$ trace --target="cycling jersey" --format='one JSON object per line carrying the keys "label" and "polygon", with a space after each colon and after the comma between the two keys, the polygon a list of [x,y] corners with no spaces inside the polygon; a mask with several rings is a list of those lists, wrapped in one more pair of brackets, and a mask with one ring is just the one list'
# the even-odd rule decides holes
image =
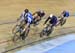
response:
{"label": "cycling jersey", "polygon": [[56,23],[57,23],[57,17],[55,16],[53,16],[50,21],[51,24]]}
{"label": "cycling jersey", "polygon": [[42,17],[46,14],[44,12],[42,13],[39,11],[37,12],[38,16]]}
{"label": "cycling jersey", "polygon": [[53,18],[47,17],[49,18],[45,21],[45,25],[48,21],[49,19],[50,21],[48,22],[54,26],[55,24],[56,26],[57,21],[57,17],[55,16],[51,17]]}
{"label": "cycling jersey", "polygon": [[31,24],[33,20],[33,17],[31,13],[29,13],[31,12],[27,13],[26,19],[27,17],[27,22]]}
{"label": "cycling jersey", "polygon": [[33,22],[33,17],[31,13],[31,12],[26,13],[24,12],[23,12],[20,17],[21,18],[20,21],[25,21],[27,23],[31,24],[32,20]]}

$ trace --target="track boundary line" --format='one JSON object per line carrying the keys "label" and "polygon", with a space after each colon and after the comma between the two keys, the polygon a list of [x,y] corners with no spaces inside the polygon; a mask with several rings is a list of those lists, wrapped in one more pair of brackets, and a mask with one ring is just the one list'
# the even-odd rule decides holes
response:
{"label": "track boundary line", "polygon": [[10,21],[8,22],[4,22],[0,23],[0,25],[11,24],[18,22],[16,21],[11,21],[13,22]]}

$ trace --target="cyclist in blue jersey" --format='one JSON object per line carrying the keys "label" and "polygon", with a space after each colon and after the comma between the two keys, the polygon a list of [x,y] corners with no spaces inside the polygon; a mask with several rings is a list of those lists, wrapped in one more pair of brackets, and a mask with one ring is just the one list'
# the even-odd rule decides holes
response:
{"label": "cyclist in blue jersey", "polygon": [[[33,21],[33,17],[31,13],[31,11],[30,13],[28,9],[25,9],[24,12],[23,11],[19,19],[17,20],[20,21],[20,26],[24,26],[24,27],[20,36],[22,36],[23,41],[25,39],[24,35],[26,32],[27,34],[30,28],[30,26]],[[24,34],[24,32],[25,32],[25,33]]]}
{"label": "cyclist in blue jersey", "polygon": [[60,18],[59,21],[58,26],[60,24],[62,27],[66,22],[66,21],[69,16],[69,12],[65,10],[64,10],[59,17]]}
{"label": "cyclist in blue jersey", "polygon": [[31,13],[31,11],[30,13],[28,9],[25,9],[21,14],[19,19],[16,20],[21,22],[19,23],[22,24],[23,22],[27,23],[31,23],[33,21],[33,17]]}

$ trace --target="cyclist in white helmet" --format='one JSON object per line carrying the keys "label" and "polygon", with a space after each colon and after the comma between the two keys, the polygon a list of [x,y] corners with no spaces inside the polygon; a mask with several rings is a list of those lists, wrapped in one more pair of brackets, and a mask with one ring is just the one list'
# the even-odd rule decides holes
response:
{"label": "cyclist in white helmet", "polygon": [[57,17],[55,15],[51,14],[50,15],[46,20],[44,24],[46,24],[49,20],[49,24],[51,24],[51,28],[54,28],[52,27],[56,26],[57,22]]}

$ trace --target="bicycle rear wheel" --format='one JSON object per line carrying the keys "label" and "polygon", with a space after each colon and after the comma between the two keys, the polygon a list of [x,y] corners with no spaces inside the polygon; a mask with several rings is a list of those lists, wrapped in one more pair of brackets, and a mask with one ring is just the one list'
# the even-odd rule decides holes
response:
{"label": "bicycle rear wheel", "polygon": [[40,32],[40,37],[44,36],[45,35],[45,31],[43,29],[41,33]]}
{"label": "bicycle rear wheel", "polygon": [[40,38],[41,37],[45,35],[47,35],[47,32],[48,26],[44,28],[40,34]]}

